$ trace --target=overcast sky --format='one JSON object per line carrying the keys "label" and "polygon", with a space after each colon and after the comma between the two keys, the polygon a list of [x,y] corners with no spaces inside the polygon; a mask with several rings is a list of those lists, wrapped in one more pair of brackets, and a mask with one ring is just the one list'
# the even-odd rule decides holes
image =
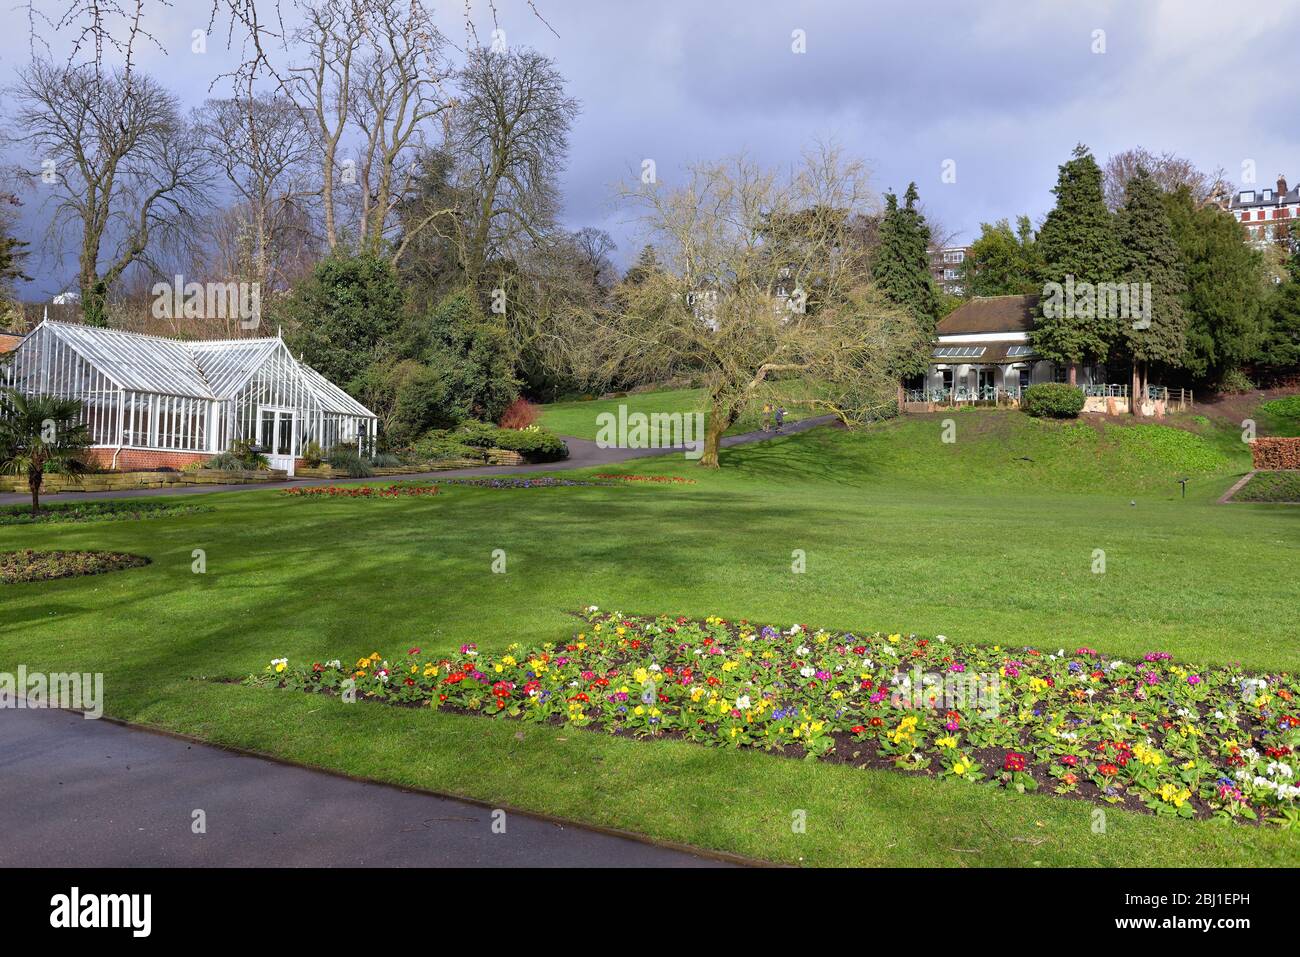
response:
{"label": "overcast sky", "polygon": [[[670,181],[686,162],[745,151],[772,164],[792,161],[808,139],[831,138],[870,162],[878,189],[902,190],[915,179],[925,207],[962,241],[978,235],[980,223],[1027,212],[1037,223],[1050,207],[1056,172],[1076,142],[1085,142],[1103,163],[1108,154],[1136,145],[1181,153],[1205,168],[1221,167],[1240,181],[1244,163],[1253,162],[1260,183],[1300,177],[1300,5],[1286,2],[1229,7],[1211,0],[981,2],[851,0],[535,0],[555,33],[535,18],[524,0],[496,0],[499,22],[509,43],[535,46],[556,59],[583,111],[572,132],[570,162],[563,179],[567,225],[603,225],[620,241],[619,262],[629,262],[639,246],[632,226],[610,200],[612,184],[654,159],[660,181]],[[205,55],[190,52],[192,31],[208,24],[209,0],[149,0],[152,28],[165,50],[146,50],[140,63],[193,106],[207,96],[212,79],[236,60],[214,36]],[[20,8],[0,36],[0,77],[5,83],[30,54],[26,16]],[[76,272],[73,261],[52,253],[29,265],[37,279],[23,293],[38,299],[67,285]],[[453,42],[465,41],[463,2],[441,7],[440,23]],[[25,239],[40,239],[39,192],[25,194]],[[493,28],[485,3],[472,5],[480,38]],[[65,1],[36,0],[37,8],[56,13]],[[942,180],[946,160],[954,161],[955,183]],[[806,53],[792,51],[796,31],[803,31]],[[292,22],[292,0],[281,0]]]}

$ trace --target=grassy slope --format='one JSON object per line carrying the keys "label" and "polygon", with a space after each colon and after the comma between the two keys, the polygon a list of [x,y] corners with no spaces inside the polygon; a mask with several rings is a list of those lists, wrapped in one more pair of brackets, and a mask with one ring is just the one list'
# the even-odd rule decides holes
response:
{"label": "grassy slope", "polygon": [[[629,412],[654,413],[670,413],[705,412],[707,408],[707,393],[702,389],[685,389],[631,394],[623,398],[568,401],[541,406],[540,424],[560,434],[594,440],[598,432],[597,416],[605,412],[617,414],[620,405],[626,405]],[[764,399],[760,398],[747,409],[727,433],[732,434],[756,430],[762,426],[762,406]],[[793,421],[811,414],[808,410],[787,405],[787,421]]]}
{"label": "grassy slope", "polygon": [[[712,476],[676,457],[630,463],[626,471],[690,474],[698,486],[554,489],[504,492],[455,487],[431,501],[291,501],[263,491],[204,497],[216,513],[101,525],[0,528],[0,547],[115,548],[150,555],[155,564],[138,571],[37,585],[5,586],[0,595],[0,668],[103,670],[109,714],[350,772],[578,818],[759,857],[823,864],[1287,864],[1300,852],[1300,834],[1109,813],[1107,834],[1092,834],[1092,805],[1048,796],[1015,796],[987,789],[668,742],[638,742],[579,732],[333,701],[196,680],[258,671],[271,657],[320,658],[478,642],[485,648],[560,638],[573,626],[565,611],[584,604],[857,628],[902,629],[1005,644],[1090,645],[1129,657],[1157,647],[1196,661],[1241,660],[1261,668],[1295,667],[1294,569],[1300,556],[1300,509],[1209,504],[1245,466],[1242,454],[1218,434],[1193,442],[1083,433],[1002,413],[962,413],[955,446],[940,443],[941,418],[895,421],[859,437],[830,430],[726,452],[723,471]],[[1187,502],[1175,496],[1190,463],[1200,463]],[[507,575],[489,573],[492,548],[509,553]],[[193,548],[207,550],[208,575],[190,573]],[[1107,550],[1108,574],[1090,574],[1093,548]],[[789,573],[793,548],[807,551],[808,574]],[[808,811],[807,834],[790,833],[793,810]]]}

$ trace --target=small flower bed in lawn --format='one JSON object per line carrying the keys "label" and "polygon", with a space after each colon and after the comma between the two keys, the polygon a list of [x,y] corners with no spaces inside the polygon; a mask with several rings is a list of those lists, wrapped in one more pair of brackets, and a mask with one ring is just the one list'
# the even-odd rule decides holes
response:
{"label": "small flower bed in lawn", "polygon": [[667,475],[646,475],[632,474],[598,473],[594,478],[606,480],[614,480],[628,482],[640,482],[670,484],[696,484],[696,479]]}
{"label": "small flower bed in lawn", "polygon": [[215,511],[211,505],[182,505],[166,502],[127,500],[60,502],[43,504],[40,511],[34,515],[27,504],[0,506],[0,525],[47,524],[131,520]]}
{"label": "small flower bed in lawn", "polygon": [[1300,825],[1294,750],[1300,746],[1300,688],[1291,674],[1251,675],[1233,667],[1200,667],[1176,663],[1167,653],[1153,651],[1134,663],[1113,659],[1089,648],[1056,651],[961,644],[940,636],[856,635],[793,626],[785,630],[741,622],[601,614],[594,606],[584,611],[585,625],[570,641],[527,650],[514,643],[502,655],[488,656],[465,644],[454,657],[427,656],[418,647],[389,660],[376,652],[345,667],[339,661],[294,665],[281,658],[246,682],[526,721],[565,724],[636,737],[670,737],[719,747],[763,749],[792,756],[887,768],[1024,791],[1039,790],[1178,817],[1209,817]]}
{"label": "small flower bed in lawn", "polygon": [[447,479],[444,484],[497,489],[515,489],[565,487],[608,487],[611,483],[556,478],[545,476],[536,478],[487,477],[483,478]]}
{"label": "small flower bed in lawn", "polygon": [[293,497],[312,498],[389,498],[431,496],[438,494],[438,487],[434,485],[413,483],[396,483],[386,486],[318,486],[296,487],[282,490],[281,494]]}
{"label": "small flower bed in lawn", "polygon": [[0,582],[11,584],[97,574],[150,564],[149,558],[126,553],[87,551],[36,551],[28,550],[0,553]]}

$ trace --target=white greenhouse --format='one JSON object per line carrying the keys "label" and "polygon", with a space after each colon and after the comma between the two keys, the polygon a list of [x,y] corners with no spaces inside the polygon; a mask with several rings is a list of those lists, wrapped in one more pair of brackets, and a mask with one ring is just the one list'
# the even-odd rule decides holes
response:
{"label": "white greenhouse", "polygon": [[114,468],[181,466],[227,450],[238,440],[248,441],[269,456],[272,467],[292,472],[308,443],[316,442],[323,451],[340,444],[354,445],[365,453],[373,449],[376,415],[290,353],[281,338],[204,341],[187,341],[46,320],[30,333],[13,352],[2,374],[7,387],[29,395],[53,395],[80,400],[97,459]]}

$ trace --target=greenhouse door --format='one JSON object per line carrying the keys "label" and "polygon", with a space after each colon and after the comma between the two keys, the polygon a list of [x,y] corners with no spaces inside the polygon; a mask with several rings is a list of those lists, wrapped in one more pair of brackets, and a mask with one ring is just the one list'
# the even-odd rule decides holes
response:
{"label": "greenhouse door", "polygon": [[295,475],[295,435],[296,413],[292,410],[263,407],[260,410],[260,445],[265,450],[271,468],[286,471],[291,478]]}

